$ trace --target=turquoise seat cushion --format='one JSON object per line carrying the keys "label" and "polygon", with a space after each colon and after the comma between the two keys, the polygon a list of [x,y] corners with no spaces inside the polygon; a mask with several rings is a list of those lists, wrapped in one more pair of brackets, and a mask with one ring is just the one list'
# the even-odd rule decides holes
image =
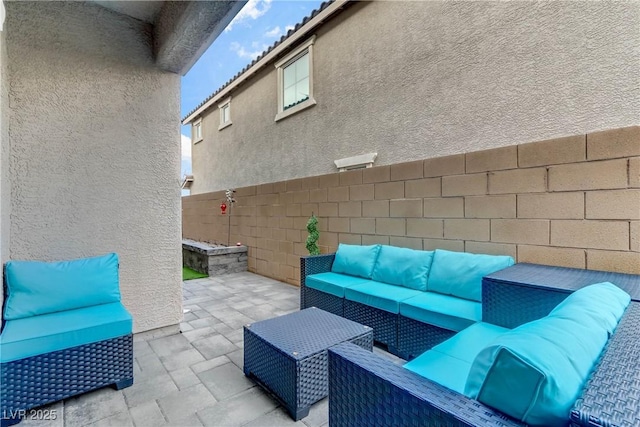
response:
{"label": "turquoise seat cushion", "polygon": [[104,256],[67,261],[53,262],[25,261],[9,261],[6,265],[6,281],[8,296],[4,311],[4,319],[12,320],[102,304],[120,302],[120,296],[118,274],[118,256],[113,253]]}
{"label": "turquoise seat cushion", "polygon": [[373,270],[372,279],[375,281],[407,287],[416,290],[425,291],[427,286],[427,279],[433,256],[433,251],[425,251],[382,245],[375,265]]}
{"label": "turquoise seat cushion", "polygon": [[374,281],[369,281],[366,283],[352,286],[345,289],[345,298],[349,300],[357,302],[389,312],[399,314],[399,305],[401,301],[418,295],[422,292],[407,288]]}
{"label": "turquoise seat cushion", "polygon": [[482,277],[515,264],[513,258],[509,256],[503,256],[476,254],[449,251],[436,249],[427,284],[427,290],[480,302],[482,295]]}
{"label": "turquoise seat cushion", "polygon": [[307,276],[305,283],[307,287],[315,289],[344,299],[345,293],[345,288],[355,285],[368,282],[367,279],[341,274],[330,272],[326,272]]}
{"label": "turquoise seat cushion", "polygon": [[[473,362],[465,388],[466,395],[531,425],[565,426],[569,419],[570,411],[610,335],[610,325],[600,319],[613,317],[617,324],[629,301],[623,291],[608,283],[588,286],[572,294],[546,317],[520,326],[501,335],[481,351]],[[619,301],[610,305],[610,301]]]}
{"label": "turquoise seat cushion", "polygon": [[481,320],[482,314],[482,306],[480,302],[468,300],[432,292],[425,292],[421,294],[405,300],[400,303],[400,315],[432,325],[453,331],[460,331]]}
{"label": "turquoise seat cushion", "polygon": [[498,336],[509,330],[501,327],[485,323],[476,323],[468,328],[404,365],[405,368],[457,392],[463,394],[471,364],[479,352]]}
{"label": "turquoise seat cushion", "polygon": [[443,353],[430,350],[404,365],[405,368],[419,375],[439,384],[444,386],[461,394],[463,393],[467,377],[471,364]]}
{"label": "turquoise seat cushion", "polygon": [[126,335],[132,333],[132,317],[120,302],[105,304],[7,321],[0,336],[0,362],[4,363],[29,357],[74,347]]}
{"label": "turquoise seat cushion", "polygon": [[380,249],[380,245],[361,246],[357,245],[349,245],[340,243],[338,247],[332,267],[332,272],[345,274],[371,279],[373,271]]}

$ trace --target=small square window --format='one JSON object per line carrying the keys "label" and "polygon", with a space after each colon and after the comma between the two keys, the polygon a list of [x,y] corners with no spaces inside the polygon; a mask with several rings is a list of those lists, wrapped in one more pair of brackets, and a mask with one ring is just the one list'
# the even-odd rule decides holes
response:
{"label": "small square window", "polygon": [[202,119],[199,119],[193,123],[192,128],[192,138],[194,143],[201,141],[203,139],[202,134]]}
{"label": "small square window", "polygon": [[278,112],[274,121],[278,121],[288,116],[310,107],[316,104],[313,94],[313,45],[315,41],[315,36],[312,37],[276,64],[278,83]]}
{"label": "small square window", "polygon": [[218,105],[220,113],[220,122],[218,130],[222,130],[232,124],[231,117],[231,99],[230,97]]}

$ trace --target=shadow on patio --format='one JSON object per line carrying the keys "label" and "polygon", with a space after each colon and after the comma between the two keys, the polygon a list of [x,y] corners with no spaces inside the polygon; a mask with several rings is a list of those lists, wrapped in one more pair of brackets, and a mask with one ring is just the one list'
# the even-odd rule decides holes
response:
{"label": "shadow on patio", "polygon": [[182,334],[147,340],[134,339],[134,385],[121,391],[105,388],[48,406],[57,419],[52,421],[24,420],[20,426],[164,426],[283,426],[318,427],[328,425],[328,401],[324,399],[313,406],[308,417],[295,423],[276,401],[243,375],[243,325],[299,310],[299,288],[265,277],[246,272],[210,278],[185,281],[183,288],[185,316],[181,326]]}

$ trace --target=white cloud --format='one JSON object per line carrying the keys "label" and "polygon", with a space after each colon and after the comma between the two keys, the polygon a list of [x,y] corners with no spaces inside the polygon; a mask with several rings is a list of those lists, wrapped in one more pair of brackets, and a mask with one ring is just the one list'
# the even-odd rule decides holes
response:
{"label": "white cloud", "polygon": [[230,31],[234,25],[248,20],[255,20],[262,16],[270,9],[272,0],[249,0],[246,4],[234,18],[229,24],[224,31]]}
{"label": "white cloud", "polygon": [[276,38],[280,37],[283,33],[280,27],[281,26],[276,26],[276,27],[266,32],[264,35],[265,38]]}
{"label": "white cloud", "polygon": [[181,156],[182,160],[188,160],[190,161],[192,156],[191,153],[191,138],[182,134],[181,137]]}
{"label": "white cloud", "polygon": [[258,57],[264,51],[269,47],[264,44],[258,49],[259,43],[252,43],[252,47],[257,50],[248,50],[243,46],[236,42],[232,42],[230,45],[230,49],[235,52],[241,58],[250,59],[252,60]]}
{"label": "white cloud", "polygon": [[283,30],[279,25],[263,34],[265,38],[279,38],[290,30],[294,29],[296,27],[293,25],[286,25]]}

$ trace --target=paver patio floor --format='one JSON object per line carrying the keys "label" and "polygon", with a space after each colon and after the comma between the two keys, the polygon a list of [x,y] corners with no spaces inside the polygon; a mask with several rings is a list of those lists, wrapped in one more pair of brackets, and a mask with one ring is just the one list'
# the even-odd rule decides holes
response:
{"label": "paver patio floor", "polygon": [[299,310],[299,288],[265,277],[246,272],[184,282],[183,290],[185,314],[180,334],[145,340],[134,338],[134,386],[118,391],[108,387],[51,405],[47,409],[55,411],[56,419],[51,421],[25,420],[20,425],[26,427],[63,426],[67,427],[88,426],[181,426],[320,427],[328,424],[328,401],[324,399],[313,406],[308,417],[295,423],[275,400],[243,375],[243,325]]}

